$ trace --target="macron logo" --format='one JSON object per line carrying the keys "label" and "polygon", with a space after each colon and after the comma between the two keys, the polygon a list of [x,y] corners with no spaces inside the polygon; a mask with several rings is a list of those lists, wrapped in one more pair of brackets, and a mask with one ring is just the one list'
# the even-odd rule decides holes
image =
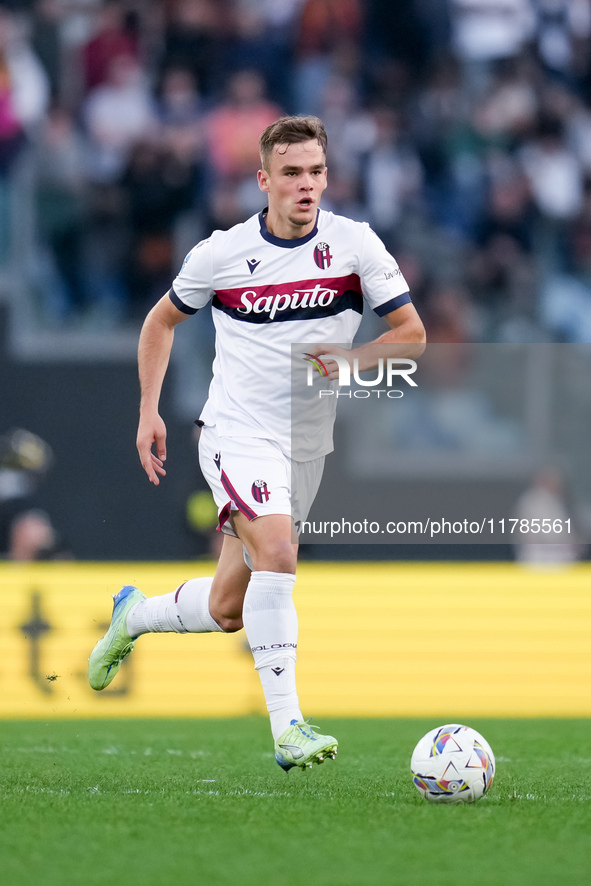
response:
{"label": "macron logo", "polygon": [[254,260],[247,260],[247,264],[249,268],[251,276],[260,263],[260,260],[256,260],[252,259]]}

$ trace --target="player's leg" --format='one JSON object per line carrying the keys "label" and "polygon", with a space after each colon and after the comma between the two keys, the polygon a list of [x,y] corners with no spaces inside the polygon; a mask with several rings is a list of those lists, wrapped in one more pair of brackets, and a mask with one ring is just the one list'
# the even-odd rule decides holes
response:
{"label": "player's leg", "polygon": [[209,608],[212,617],[225,632],[234,632],[242,629],[243,625],[242,613],[245,594],[251,575],[251,568],[245,563],[243,544],[239,538],[229,535],[224,535],[224,541],[212,585],[209,600]]}
{"label": "player's leg", "polygon": [[214,576],[195,578],[182,583],[175,591],[162,595],[144,599],[131,609],[127,617],[127,625],[130,635],[135,638],[143,633],[154,632],[201,633],[215,631],[234,632],[242,628],[242,606],[251,571],[244,562],[242,543],[235,537],[224,534],[222,549]]}
{"label": "player's leg", "polygon": [[261,682],[270,718],[277,762],[286,770],[296,766],[304,767],[336,755],[337,741],[332,736],[320,735],[303,720],[297,693],[295,672],[298,631],[298,622],[293,597],[298,546],[292,543],[292,517],[285,514],[269,514],[249,520],[245,513],[234,513],[233,525],[249,553],[253,569],[244,600],[243,613],[244,626]]}
{"label": "player's leg", "polygon": [[191,579],[182,583],[175,591],[147,599],[136,587],[126,586],[115,596],[111,623],[105,636],[99,640],[89,659],[89,680],[93,689],[102,690],[112,682],[123,660],[133,650],[135,641],[142,634],[152,632],[200,633],[220,631],[232,632],[242,628],[242,606],[251,571],[244,562],[242,541],[226,534],[215,576]]}
{"label": "player's leg", "polygon": [[235,512],[233,516],[233,525],[249,553],[253,569],[245,596],[242,616],[245,630],[263,688],[271,721],[271,729],[275,740],[289,725],[292,719],[298,721],[302,719],[295,683],[295,668],[298,632],[298,624],[293,595],[298,548],[291,543],[291,517],[283,514],[264,515],[250,521],[243,513]]}
{"label": "player's leg", "polygon": [[[215,576],[191,579],[169,593],[147,599],[136,587],[126,586],[115,596],[111,624],[105,636],[99,640],[89,659],[89,682],[94,689],[101,690],[110,684],[119,669],[122,661],[132,651],[136,637],[149,632],[161,632],[194,633],[239,630],[242,626],[241,615],[242,603],[251,572],[244,562],[242,546],[231,527],[225,526],[226,533]],[[228,497],[220,481],[219,458],[219,442],[215,428],[203,428],[199,444],[200,465],[218,506],[218,513],[224,512],[223,524],[229,511]]]}

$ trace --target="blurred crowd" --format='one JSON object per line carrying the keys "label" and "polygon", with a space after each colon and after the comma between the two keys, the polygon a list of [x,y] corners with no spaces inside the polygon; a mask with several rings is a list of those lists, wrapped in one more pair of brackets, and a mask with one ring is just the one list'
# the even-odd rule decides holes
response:
{"label": "blurred crowd", "polygon": [[12,181],[22,157],[32,163],[37,243],[27,270],[43,322],[101,327],[139,320],[169,286],[186,251],[214,228],[226,228],[259,210],[265,203],[256,183],[258,133],[282,112],[319,114],[329,132],[329,183],[324,207],[370,223],[399,261],[427,327],[429,341],[591,341],[591,0],[141,0],[5,0],[0,6],[0,222],[0,255],[7,255],[6,231]]}

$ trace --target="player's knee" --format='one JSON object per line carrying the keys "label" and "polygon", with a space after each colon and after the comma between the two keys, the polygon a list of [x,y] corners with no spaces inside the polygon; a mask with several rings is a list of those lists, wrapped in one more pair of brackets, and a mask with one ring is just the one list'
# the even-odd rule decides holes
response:
{"label": "player's knee", "polygon": [[285,541],[270,541],[253,553],[252,558],[253,564],[256,571],[266,571],[295,574],[297,561],[297,555],[293,544]]}
{"label": "player's knee", "polygon": [[224,633],[234,633],[240,631],[243,627],[242,617],[229,616],[219,615],[218,617],[214,617],[214,619]]}
{"label": "player's knee", "polygon": [[243,626],[242,613],[242,606],[241,608],[227,600],[215,601],[210,601],[210,615],[223,631],[227,633],[233,633],[241,630]]}

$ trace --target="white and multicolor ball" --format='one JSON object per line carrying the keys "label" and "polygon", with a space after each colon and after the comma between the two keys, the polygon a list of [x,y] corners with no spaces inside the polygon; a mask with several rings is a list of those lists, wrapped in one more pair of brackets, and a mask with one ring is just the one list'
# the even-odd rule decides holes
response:
{"label": "white and multicolor ball", "polygon": [[411,767],[413,782],[421,794],[431,803],[449,804],[472,803],[484,796],[490,788],[495,774],[495,759],[490,745],[477,731],[467,726],[456,724],[448,724],[432,730],[419,741],[412,754]]}

